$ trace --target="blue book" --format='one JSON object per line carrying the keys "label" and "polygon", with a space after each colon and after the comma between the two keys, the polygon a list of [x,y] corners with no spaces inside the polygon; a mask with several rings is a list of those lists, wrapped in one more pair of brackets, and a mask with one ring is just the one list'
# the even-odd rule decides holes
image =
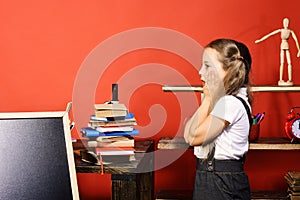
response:
{"label": "blue book", "polygon": [[88,127],[83,127],[85,128],[81,128],[81,130],[82,136],[86,137],[90,137],[107,136],[132,136],[140,134],[138,133],[140,132],[136,129],[135,129],[132,131],[124,132],[120,131],[112,132],[100,132],[92,128]]}
{"label": "blue book", "polygon": [[134,114],[132,113],[128,113],[125,117],[125,119],[129,119],[134,118]]}

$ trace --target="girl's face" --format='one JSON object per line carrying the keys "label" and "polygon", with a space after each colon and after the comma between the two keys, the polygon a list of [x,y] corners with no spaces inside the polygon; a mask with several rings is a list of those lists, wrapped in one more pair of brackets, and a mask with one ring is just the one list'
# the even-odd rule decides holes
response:
{"label": "girl's face", "polygon": [[226,71],[223,69],[222,64],[218,59],[218,54],[219,54],[215,49],[211,48],[205,48],[203,55],[202,64],[202,66],[199,72],[199,73],[201,76],[201,80],[205,83],[209,81],[215,81],[213,80],[208,80],[212,78],[210,77],[218,78],[219,80],[223,80],[226,74]]}

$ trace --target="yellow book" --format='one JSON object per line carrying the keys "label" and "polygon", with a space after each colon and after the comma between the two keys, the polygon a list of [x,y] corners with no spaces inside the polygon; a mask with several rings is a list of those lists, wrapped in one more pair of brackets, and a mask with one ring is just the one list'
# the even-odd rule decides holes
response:
{"label": "yellow book", "polygon": [[128,113],[127,107],[123,104],[95,104],[95,116],[98,117],[119,117],[123,116],[125,117]]}

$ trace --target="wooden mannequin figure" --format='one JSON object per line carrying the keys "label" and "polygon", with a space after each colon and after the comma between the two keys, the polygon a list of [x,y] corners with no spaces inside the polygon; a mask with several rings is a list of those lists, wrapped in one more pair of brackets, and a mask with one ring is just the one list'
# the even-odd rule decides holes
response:
{"label": "wooden mannequin figure", "polygon": [[[280,55],[280,78],[278,82],[278,85],[281,86],[291,86],[293,85],[292,78],[292,67],[289,49],[289,47],[288,40],[291,34],[296,44],[296,46],[298,50],[297,57],[299,57],[300,55],[300,51],[299,44],[297,38],[295,34],[292,30],[288,29],[289,24],[289,20],[288,18],[284,18],[283,21],[283,28],[281,29],[276,30],[264,36],[260,39],[256,40],[255,43],[258,43],[268,38],[269,37],[278,33],[281,33],[281,39],[282,39],[280,47],[281,48]],[[284,61],[284,56],[285,54],[288,66],[288,80],[286,83],[283,79]]]}

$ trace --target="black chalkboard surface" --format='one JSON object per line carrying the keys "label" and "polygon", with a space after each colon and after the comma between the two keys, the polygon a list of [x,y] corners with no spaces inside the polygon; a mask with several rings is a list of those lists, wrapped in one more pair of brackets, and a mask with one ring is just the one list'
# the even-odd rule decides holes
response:
{"label": "black chalkboard surface", "polygon": [[74,162],[68,115],[66,112],[31,112],[27,113],[0,113],[0,200],[60,200],[79,199]]}

